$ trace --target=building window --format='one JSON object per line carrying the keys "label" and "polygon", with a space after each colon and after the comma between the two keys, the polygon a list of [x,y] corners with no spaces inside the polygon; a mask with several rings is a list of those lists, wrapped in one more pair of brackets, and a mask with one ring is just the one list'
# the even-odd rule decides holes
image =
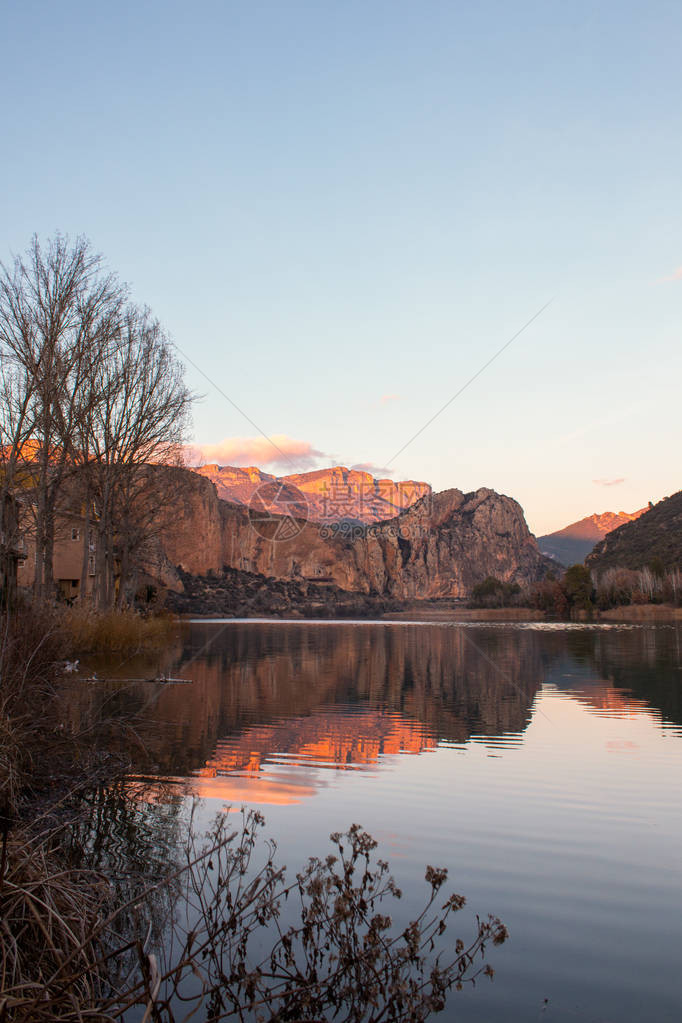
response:
{"label": "building window", "polygon": [[95,559],[94,555],[90,555],[88,559],[88,571],[90,576],[95,576]]}
{"label": "building window", "polygon": [[74,526],[71,531],[71,537],[72,541],[79,541],[81,535],[80,528]]}

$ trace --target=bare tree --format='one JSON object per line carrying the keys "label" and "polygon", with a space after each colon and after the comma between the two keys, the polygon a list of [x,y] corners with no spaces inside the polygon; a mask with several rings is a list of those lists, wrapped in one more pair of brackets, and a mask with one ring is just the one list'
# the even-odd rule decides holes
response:
{"label": "bare tree", "polygon": [[93,252],[87,239],[78,238],[72,245],[66,237],[58,235],[43,248],[35,236],[25,256],[15,258],[12,268],[0,264],[0,343],[2,354],[4,391],[13,393],[5,414],[4,442],[9,451],[8,482],[15,485],[18,465],[23,464],[32,499],[29,505],[33,513],[36,556],[34,595],[39,598],[51,595],[57,507],[65,480],[75,464],[74,440],[86,376],[99,355],[101,323],[110,321],[112,312],[121,308],[126,292],[114,276],[103,272],[102,257]]}
{"label": "bare tree", "polygon": [[95,388],[100,400],[88,405],[88,426],[83,443],[89,454],[90,485],[94,494],[97,524],[97,602],[100,607],[110,607],[116,598],[114,583],[115,559],[119,568],[119,603],[123,599],[134,555],[158,526],[162,509],[174,496],[168,488],[168,475],[149,467],[179,465],[181,446],[186,437],[193,396],[183,381],[183,368],[175,356],[167,336],[148,309],[128,306],[118,333],[95,369]]}
{"label": "bare tree", "polygon": [[[36,599],[51,598],[53,587],[53,558],[60,511],[68,501],[85,516],[81,593],[85,595],[90,556],[96,557],[96,603],[110,608],[116,599],[115,565],[120,569],[119,601],[123,601],[135,554],[158,526],[159,510],[168,504],[167,474],[149,471],[149,465],[178,465],[180,446],[185,439],[192,399],[168,337],[149,310],[129,304],[127,290],[114,275],[104,272],[102,259],[82,237],[73,242],[59,235],[42,247],[35,237],[25,256],[16,258],[10,268],[0,264],[0,399],[0,437],[3,493],[12,493],[23,482],[27,508],[31,511],[36,553],[34,592]],[[90,530],[97,533],[96,552],[89,549]]]}

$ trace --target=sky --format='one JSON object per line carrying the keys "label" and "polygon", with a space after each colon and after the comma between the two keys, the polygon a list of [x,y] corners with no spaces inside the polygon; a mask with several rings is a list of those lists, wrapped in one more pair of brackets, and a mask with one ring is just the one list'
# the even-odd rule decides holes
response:
{"label": "sky", "polygon": [[0,170],[0,260],[24,250],[34,233],[84,235],[166,327],[187,366],[187,381],[197,394],[192,443],[213,460],[287,473],[335,464],[368,466],[376,475],[429,481],[436,489],[490,487],[519,500],[536,535],[596,512],[634,510],[679,490],[682,270],[682,6],[674,2],[471,3],[361,0],[292,2],[120,2],[109,4],[4,0],[1,73],[3,104]]}

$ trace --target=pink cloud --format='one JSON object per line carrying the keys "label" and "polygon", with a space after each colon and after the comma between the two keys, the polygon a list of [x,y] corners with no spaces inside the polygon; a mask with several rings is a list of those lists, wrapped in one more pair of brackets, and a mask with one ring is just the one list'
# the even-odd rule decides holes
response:
{"label": "pink cloud", "polygon": [[616,486],[621,484],[625,482],[625,478],[614,478],[610,479],[602,478],[592,480],[593,484],[607,487]]}
{"label": "pink cloud", "polygon": [[310,442],[297,440],[286,435],[274,435],[270,438],[260,437],[230,437],[213,444],[198,444],[189,446],[186,450],[186,462],[191,465],[212,464],[242,466],[249,465],[285,468],[291,471],[316,467],[317,459],[326,457],[324,453],[314,448]]}
{"label": "pink cloud", "polygon": [[384,405],[394,401],[397,401],[401,399],[401,395],[394,393],[389,393],[381,396],[380,401],[381,404]]}
{"label": "pink cloud", "polygon": [[682,266],[678,266],[671,275],[666,277],[662,278],[662,282],[669,282],[678,281],[682,280]]}

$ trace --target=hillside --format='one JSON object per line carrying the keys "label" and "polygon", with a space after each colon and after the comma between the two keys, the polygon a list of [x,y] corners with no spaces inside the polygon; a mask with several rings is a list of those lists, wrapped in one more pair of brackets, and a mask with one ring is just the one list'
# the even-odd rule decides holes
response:
{"label": "hillside", "polygon": [[655,559],[660,559],[666,569],[682,567],[682,490],[656,504],[637,520],[623,525],[606,536],[586,559],[588,566],[598,572],[606,568],[619,567],[638,569],[648,566]]}
{"label": "hillside", "polygon": [[[430,485],[420,481],[394,481],[390,479],[376,479],[369,473],[340,466],[278,477],[254,467],[236,467],[212,464],[192,468],[192,471],[214,482],[219,498],[237,504],[248,505],[258,490],[260,499],[272,513],[282,512],[281,505],[286,504],[297,509],[296,514],[316,522],[329,523],[345,520],[361,523],[373,523],[392,518],[406,510],[431,491]],[[271,496],[276,494],[277,507],[268,500],[268,491]]]}
{"label": "hillside", "polygon": [[633,513],[609,512],[588,516],[555,532],[538,538],[538,545],[543,554],[566,566],[583,562],[595,545],[609,533],[623,525],[639,518],[647,509],[643,508]]}

